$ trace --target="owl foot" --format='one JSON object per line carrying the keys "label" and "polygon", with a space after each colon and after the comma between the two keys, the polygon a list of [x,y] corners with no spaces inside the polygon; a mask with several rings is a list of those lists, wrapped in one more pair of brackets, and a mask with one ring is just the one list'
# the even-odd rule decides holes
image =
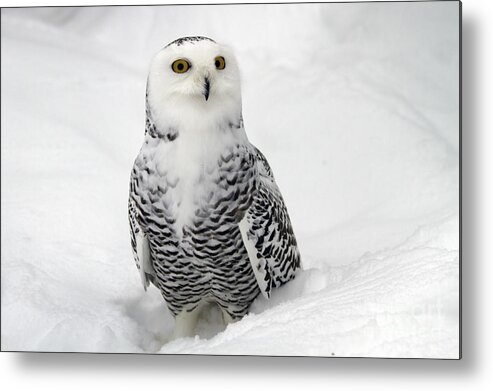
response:
{"label": "owl foot", "polygon": [[191,311],[184,310],[175,317],[175,325],[171,340],[174,340],[179,338],[192,337],[195,335],[195,330],[200,312],[200,308],[198,307]]}

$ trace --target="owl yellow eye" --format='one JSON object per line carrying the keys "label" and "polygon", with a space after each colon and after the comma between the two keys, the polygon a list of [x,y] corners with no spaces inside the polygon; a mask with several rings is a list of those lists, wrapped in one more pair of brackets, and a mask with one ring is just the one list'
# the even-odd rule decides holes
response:
{"label": "owl yellow eye", "polygon": [[177,59],[179,60],[175,60],[172,64],[172,70],[176,73],[183,73],[187,72],[190,68],[191,66],[189,62],[187,60],[183,59]]}
{"label": "owl yellow eye", "polygon": [[215,59],[215,65],[218,70],[222,70],[224,69],[226,64],[225,61],[224,57],[220,56],[217,56]]}

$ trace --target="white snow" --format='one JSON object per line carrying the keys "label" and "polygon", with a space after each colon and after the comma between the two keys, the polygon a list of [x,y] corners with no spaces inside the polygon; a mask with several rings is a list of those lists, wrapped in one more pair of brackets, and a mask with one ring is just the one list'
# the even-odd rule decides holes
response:
{"label": "white snow", "polygon": [[[457,358],[459,353],[459,102],[458,3],[450,2],[225,6],[2,9],[1,192],[1,341],[3,350],[78,351]],[[246,318],[224,329],[214,308],[200,319],[197,337],[167,342],[174,322],[156,288],[144,292],[132,258],[127,217],[128,175],[143,139],[147,66],[154,52],[173,39],[186,35],[206,35],[233,46],[242,72],[245,127],[250,140],[266,154],[290,211],[305,269],[296,280],[275,292],[269,301],[259,296]]]}

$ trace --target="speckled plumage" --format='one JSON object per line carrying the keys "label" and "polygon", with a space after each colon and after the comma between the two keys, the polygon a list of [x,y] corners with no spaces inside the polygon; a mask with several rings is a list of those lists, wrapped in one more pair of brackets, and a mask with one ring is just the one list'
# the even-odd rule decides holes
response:
{"label": "speckled plumage", "polygon": [[[131,172],[129,206],[129,216],[134,257],[145,287],[150,283],[159,288],[170,310],[178,319],[198,311],[204,303],[215,302],[220,306],[227,321],[237,320],[246,314],[251,304],[261,291],[268,298],[271,290],[292,279],[300,265],[300,257],[286,207],[266,159],[259,150],[249,143],[244,130],[239,91],[239,83],[234,57],[229,51],[208,38],[193,37],[179,39],[166,46],[151,67],[146,98],[146,123],[145,140]],[[173,59],[186,55],[194,72],[182,78],[161,69]],[[226,72],[215,71],[208,62],[209,51],[212,64],[215,55],[223,54],[232,68]],[[202,76],[211,80],[211,100],[200,98],[200,89],[195,90],[195,84]],[[169,78],[171,93],[163,92],[168,88],[160,88],[161,78]],[[190,334],[193,325],[185,331],[177,332],[177,336]],[[190,83],[186,90],[179,83]],[[182,55],[180,47],[186,48]]]}

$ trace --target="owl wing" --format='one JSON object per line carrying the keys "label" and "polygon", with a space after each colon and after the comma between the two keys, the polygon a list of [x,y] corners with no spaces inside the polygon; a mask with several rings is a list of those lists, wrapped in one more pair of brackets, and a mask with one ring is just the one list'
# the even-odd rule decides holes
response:
{"label": "owl wing", "polygon": [[239,224],[242,239],[246,249],[256,278],[261,291],[266,298],[270,297],[272,287],[277,287],[294,278],[296,270],[301,266],[299,253],[289,217],[284,201],[276,184],[270,167],[265,157],[259,150],[255,148],[256,162],[258,170],[258,182],[256,191],[251,204]]}
{"label": "owl wing", "polygon": [[129,199],[128,207],[131,239],[131,243],[135,262],[140,274],[142,283],[146,291],[150,282],[154,280],[155,272],[152,266],[152,262],[149,241],[147,236],[142,229],[139,223],[138,211],[136,202],[132,196],[132,186],[131,189],[131,193]]}

